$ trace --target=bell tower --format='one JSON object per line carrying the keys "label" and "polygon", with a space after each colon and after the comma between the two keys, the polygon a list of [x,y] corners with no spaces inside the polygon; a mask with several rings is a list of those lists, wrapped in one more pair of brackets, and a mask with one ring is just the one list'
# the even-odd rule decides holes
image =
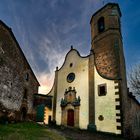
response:
{"label": "bell tower", "polygon": [[102,77],[112,79],[120,79],[120,73],[119,66],[120,62],[119,58],[120,56],[123,57],[122,42],[121,28],[120,21],[121,13],[118,4],[110,3],[109,3],[106,5],[98,11],[93,15],[90,22],[91,26],[91,48],[94,52],[95,56],[95,64],[98,72]]}
{"label": "bell tower", "polygon": [[[93,15],[90,22],[91,28],[91,52],[92,52],[89,58],[89,98],[90,96],[89,105],[89,122],[97,127],[96,124],[96,114],[92,113],[92,111],[96,112],[96,103],[95,103],[97,99],[95,99],[96,93],[96,89],[98,85],[96,85],[97,77],[94,72],[97,71],[98,75],[107,81],[118,84],[114,87],[115,91],[116,89],[119,90],[115,93],[111,92],[109,94],[107,90],[108,97],[112,95],[113,100],[118,101],[119,101],[118,105],[116,105],[117,103],[114,103],[116,106],[115,108],[120,111],[120,113],[115,115],[119,115],[119,121],[121,125],[115,127],[120,130],[120,134],[124,132],[125,122],[126,109],[127,99],[127,90],[126,77],[125,62],[124,57],[122,40],[121,27],[120,19],[121,17],[121,12],[118,4],[114,3],[109,3],[100,9],[95,13]],[[103,100],[100,97],[96,97],[100,100]],[[117,95],[116,97],[113,95]],[[91,108],[93,108],[92,110],[91,112]]]}

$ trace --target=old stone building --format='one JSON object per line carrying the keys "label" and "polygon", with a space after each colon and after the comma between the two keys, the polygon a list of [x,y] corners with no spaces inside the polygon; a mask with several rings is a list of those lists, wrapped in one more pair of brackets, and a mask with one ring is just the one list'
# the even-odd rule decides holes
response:
{"label": "old stone building", "polygon": [[39,83],[32,70],[23,53],[11,29],[6,24],[1,21],[0,22],[0,118],[4,117],[8,117],[10,119],[14,120],[18,120],[33,119],[33,94],[38,93],[38,91]]}
{"label": "old stone building", "polygon": [[[65,60],[61,68],[56,67],[54,83],[52,90],[47,94],[53,96],[52,121],[59,125],[74,127],[82,129],[86,129],[100,131],[110,133],[118,134],[122,134],[128,137],[128,132],[133,131],[130,128],[130,120],[128,124],[128,117],[132,112],[129,112],[128,107],[129,102],[128,97],[126,77],[125,62],[124,58],[120,19],[121,17],[121,12],[118,4],[114,3],[107,3],[104,7],[100,9],[95,13],[93,15],[90,22],[91,28],[91,50],[89,55],[84,57],[80,55],[78,51],[72,47],[65,57]],[[135,115],[135,111],[133,111],[134,115]]]}
{"label": "old stone building", "polygon": [[134,139],[140,139],[140,103],[136,98],[131,92],[129,92],[128,97],[127,101],[128,99],[127,113],[128,111],[127,118],[127,122],[128,128],[127,126],[128,130],[127,128],[126,134],[129,138]]}

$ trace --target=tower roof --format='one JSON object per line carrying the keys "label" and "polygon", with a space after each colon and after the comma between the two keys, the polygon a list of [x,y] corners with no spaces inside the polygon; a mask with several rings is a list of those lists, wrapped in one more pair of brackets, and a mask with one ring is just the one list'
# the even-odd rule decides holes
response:
{"label": "tower roof", "polygon": [[108,3],[100,9],[95,12],[92,16],[90,22],[90,24],[92,20],[95,15],[100,12],[108,6],[117,6],[119,12],[120,18],[122,16],[121,11],[118,4],[116,3]]}

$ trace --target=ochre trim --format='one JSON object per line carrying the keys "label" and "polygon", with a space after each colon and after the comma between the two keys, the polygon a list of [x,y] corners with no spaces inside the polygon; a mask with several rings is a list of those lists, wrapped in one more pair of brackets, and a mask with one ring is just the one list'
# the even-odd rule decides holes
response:
{"label": "ochre trim", "polygon": [[120,98],[116,98],[115,101],[116,102],[120,102]]}
{"label": "ochre trim", "polygon": [[119,119],[116,119],[116,122],[121,122],[123,120]]}
{"label": "ochre trim", "polygon": [[115,89],[119,89],[119,88],[118,84],[116,87],[115,85]]}
{"label": "ochre trim", "polygon": [[115,92],[115,95],[119,95],[119,92]]}
{"label": "ochre trim", "polygon": [[116,116],[121,116],[121,114],[120,113],[116,113]]}
{"label": "ochre trim", "polygon": [[116,126],[117,130],[122,130],[122,126]]}
{"label": "ochre trim", "polygon": [[121,108],[121,106],[120,105],[116,105],[116,110],[120,110]]}

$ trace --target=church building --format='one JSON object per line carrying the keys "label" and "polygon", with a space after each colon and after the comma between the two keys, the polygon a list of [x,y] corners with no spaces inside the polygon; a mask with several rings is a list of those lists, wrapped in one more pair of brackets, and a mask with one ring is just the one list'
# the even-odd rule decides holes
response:
{"label": "church building", "polygon": [[56,122],[57,125],[61,125],[69,127],[73,127],[83,129],[87,129],[110,133],[127,135],[130,131],[130,124],[127,119],[129,113],[128,102],[128,95],[126,77],[125,61],[124,57],[120,17],[121,19],[121,12],[118,4],[114,3],[108,3],[103,7],[93,14],[90,21],[91,31],[91,48],[89,56],[81,56],[79,52],[71,46],[71,50],[67,53],[63,64],[60,68],[56,67],[54,83],[52,88],[48,95],[53,96],[52,113],[52,121]]}

